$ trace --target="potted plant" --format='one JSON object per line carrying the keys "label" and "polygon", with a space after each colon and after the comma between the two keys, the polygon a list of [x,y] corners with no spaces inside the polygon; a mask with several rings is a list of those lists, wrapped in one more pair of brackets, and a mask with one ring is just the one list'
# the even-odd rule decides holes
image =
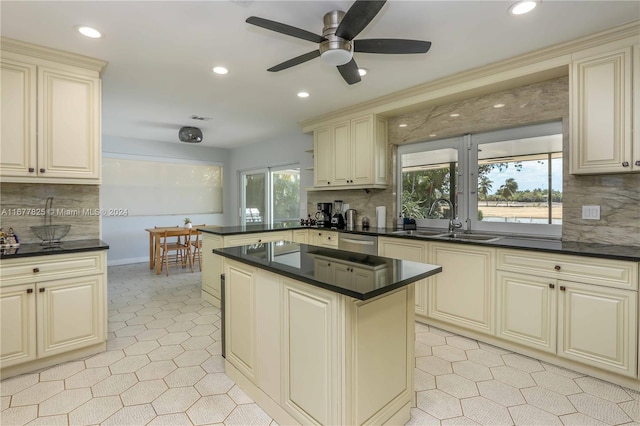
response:
{"label": "potted plant", "polygon": [[191,229],[192,227],[192,223],[190,218],[186,217],[184,220],[184,228]]}

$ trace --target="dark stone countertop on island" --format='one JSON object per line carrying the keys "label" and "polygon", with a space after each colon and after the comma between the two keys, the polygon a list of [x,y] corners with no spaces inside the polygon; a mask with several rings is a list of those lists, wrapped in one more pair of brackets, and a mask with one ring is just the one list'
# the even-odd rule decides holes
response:
{"label": "dark stone countertop on island", "polygon": [[38,243],[28,244],[22,244],[18,247],[14,248],[0,249],[0,259],[5,260],[17,258],[72,253],[104,250],[108,250],[110,246],[100,239],[87,239],[85,240],[75,240],[63,241],[59,244],[53,246],[37,244]]}
{"label": "dark stone countertop on island", "polygon": [[[212,250],[216,254],[281,275],[360,300],[367,300],[436,274],[442,271],[441,266],[394,259],[290,242],[274,242],[247,246],[241,246]],[[368,283],[361,280],[350,280],[353,282],[342,282],[335,279],[333,274],[328,274],[316,269],[319,264],[332,263],[357,268],[361,272],[372,274]]]}

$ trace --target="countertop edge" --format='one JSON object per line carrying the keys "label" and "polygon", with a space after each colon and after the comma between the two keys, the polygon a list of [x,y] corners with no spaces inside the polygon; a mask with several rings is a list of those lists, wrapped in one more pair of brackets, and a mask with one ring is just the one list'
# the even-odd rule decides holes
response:
{"label": "countertop edge", "polygon": [[[24,244],[16,248],[17,252],[12,254],[5,254],[5,250],[0,251],[0,260],[7,261],[7,260],[43,256],[96,251],[109,250],[109,245],[103,241],[98,239],[90,239],[88,240],[72,240],[63,242],[63,247],[48,248],[35,243],[33,244]],[[35,251],[20,252],[21,248],[27,248]],[[88,244],[85,246],[80,246],[74,247],[74,244]],[[69,244],[70,246],[64,248],[64,244]],[[36,251],[38,247],[43,251]],[[94,241],[96,243],[87,243]]]}

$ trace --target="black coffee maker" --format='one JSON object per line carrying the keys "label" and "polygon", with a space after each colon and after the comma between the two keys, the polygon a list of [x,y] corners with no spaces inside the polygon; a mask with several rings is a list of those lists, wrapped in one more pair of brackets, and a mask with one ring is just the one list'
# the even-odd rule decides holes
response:
{"label": "black coffee maker", "polygon": [[331,227],[332,211],[332,203],[317,203],[317,211],[315,215],[316,223],[319,228],[325,227],[327,228]]}
{"label": "black coffee maker", "polygon": [[334,200],[334,213],[331,219],[331,229],[345,229],[345,222],[343,214],[343,204],[342,200]]}

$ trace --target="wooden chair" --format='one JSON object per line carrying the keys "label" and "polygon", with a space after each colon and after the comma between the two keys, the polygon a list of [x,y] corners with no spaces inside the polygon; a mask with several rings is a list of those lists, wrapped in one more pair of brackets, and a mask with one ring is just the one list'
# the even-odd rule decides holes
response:
{"label": "wooden chair", "polygon": [[[171,263],[175,265],[180,265],[184,268],[188,262],[193,272],[193,262],[191,256],[190,230],[185,234],[185,230],[177,228],[169,228],[164,230],[160,237],[161,265],[161,269],[165,266],[167,277],[169,274],[170,257],[174,260]],[[183,242],[180,237],[186,236]]]}
{"label": "wooden chair", "polygon": [[[196,228],[202,228],[206,226],[204,223],[200,225],[193,225],[191,235],[190,241],[191,251],[191,258],[192,266],[197,259],[199,270],[202,271],[202,252],[201,254],[202,246],[202,242],[201,237],[202,233]],[[193,270],[193,265],[191,269]]]}

